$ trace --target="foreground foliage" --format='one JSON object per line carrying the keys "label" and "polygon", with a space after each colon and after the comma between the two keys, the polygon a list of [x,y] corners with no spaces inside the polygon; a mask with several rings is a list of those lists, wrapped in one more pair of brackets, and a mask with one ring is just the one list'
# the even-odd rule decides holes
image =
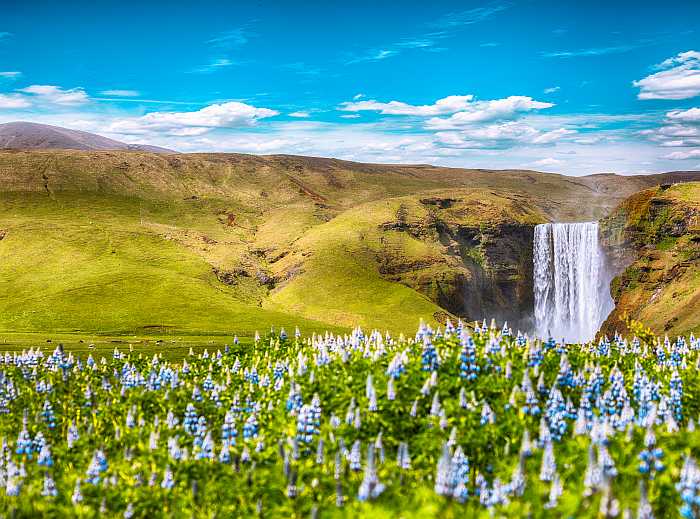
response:
{"label": "foreground foliage", "polygon": [[460,325],[436,332],[423,325],[410,340],[356,330],[349,336],[289,337],[282,331],[257,340],[254,349],[234,342],[222,351],[191,355],[181,363],[115,350],[111,358],[80,359],[58,348],[51,353],[38,349],[0,356],[0,508],[16,516],[231,517],[418,516],[576,516],[696,517],[700,509],[700,472],[694,459],[700,455],[700,439],[693,418],[699,416],[699,339],[614,338],[583,346],[536,341],[484,323],[473,328]]}

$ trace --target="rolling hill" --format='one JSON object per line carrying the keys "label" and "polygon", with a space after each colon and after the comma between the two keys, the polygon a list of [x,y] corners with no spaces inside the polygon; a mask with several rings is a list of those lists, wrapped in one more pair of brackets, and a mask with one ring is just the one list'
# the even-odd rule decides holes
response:
{"label": "rolling hill", "polygon": [[494,315],[527,327],[522,317],[532,305],[532,226],[541,222],[586,220],[604,217],[627,197],[640,190],[663,183],[700,179],[699,172],[677,172],[660,175],[625,177],[605,174],[579,178],[528,171],[497,171],[444,168],[422,165],[377,165],[309,157],[226,154],[158,154],[135,151],[6,150],[0,152],[0,316],[0,330],[40,330],[127,333],[253,333],[273,325],[318,330],[333,327],[343,330],[355,325],[412,332],[420,318],[442,322],[449,314],[471,319]]}

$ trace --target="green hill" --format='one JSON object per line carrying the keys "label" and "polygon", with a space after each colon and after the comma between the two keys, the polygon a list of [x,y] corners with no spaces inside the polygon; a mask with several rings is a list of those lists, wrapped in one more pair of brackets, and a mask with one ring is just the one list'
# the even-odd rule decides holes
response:
{"label": "green hill", "polygon": [[358,325],[400,331],[412,330],[421,318],[442,322],[450,313],[472,319],[496,313],[514,320],[531,302],[531,231],[534,224],[551,220],[578,220],[602,217],[629,194],[666,180],[696,178],[692,172],[645,177],[596,176],[577,178],[526,171],[488,171],[415,166],[374,165],[305,157],[222,154],[162,155],[132,151],[2,151],[0,159],[0,331],[39,331],[123,334],[252,334],[273,325],[310,331]]}

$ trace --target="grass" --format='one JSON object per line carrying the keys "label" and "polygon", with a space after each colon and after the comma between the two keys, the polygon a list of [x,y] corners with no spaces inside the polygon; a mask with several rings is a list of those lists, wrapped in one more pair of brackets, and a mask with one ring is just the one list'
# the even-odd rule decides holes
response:
{"label": "grass", "polygon": [[[276,268],[290,271],[308,253],[301,272],[270,295],[265,307],[279,309],[288,308],[310,319],[328,318],[347,327],[359,323],[369,327],[387,327],[392,331],[410,329],[416,326],[422,316],[431,321],[434,314],[443,310],[426,297],[405,286],[384,280],[378,271],[377,255],[381,247],[380,237],[385,234],[377,226],[382,222],[392,220],[401,201],[384,201],[364,205],[357,209],[346,212],[327,223],[315,227],[300,239],[293,254],[284,258]],[[424,243],[397,233],[388,233],[387,237],[405,262],[427,250]]]}
{"label": "grass", "polygon": [[[98,332],[111,334],[161,332],[205,334],[216,333],[251,335],[273,323],[293,329],[295,325],[316,330],[327,327],[283,312],[266,309],[246,303],[242,295],[217,281],[210,265],[190,249],[160,235],[141,223],[144,202],[113,197],[84,196],[72,194],[54,201],[38,194],[3,198],[0,202],[2,216],[0,226],[8,231],[0,246],[0,330],[17,331],[67,331]],[[168,212],[152,205],[145,213],[167,222]],[[195,228],[204,226],[203,215],[188,214]]]}
{"label": "grass", "polygon": [[672,249],[676,245],[678,238],[676,237],[666,236],[659,241],[656,245],[657,249],[663,251],[667,251]]}
{"label": "grass", "polygon": [[[137,335],[94,335],[89,333],[41,332],[0,332],[0,352],[20,352],[31,348],[40,349],[47,355],[60,345],[66,350],[84,360],[90,355],[96,358],[111,356],[115,348],[121,351],[152,356],[154,351],[162,354],[164,359],[175,362],[180,362],[189,355],[191,349],[196,355],[207,351],[211,353],[225,350],[226,345],[233,345],[234,335],[167,335],[163,334]],[[249,337],[241,337],[240,344],[245,348],[252,346],[253,340]]]}

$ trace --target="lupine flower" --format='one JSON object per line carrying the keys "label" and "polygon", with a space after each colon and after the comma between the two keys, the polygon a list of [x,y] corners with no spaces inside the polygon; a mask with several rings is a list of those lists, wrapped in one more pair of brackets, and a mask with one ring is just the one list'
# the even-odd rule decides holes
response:
{"label": "lupine flower", "polygon": [[384,490],[384,485],[378,480],[374,457],[374,445],[370,444],[369,443],[367,451],[367,458],[364,477],[360,486],[358,493],[358,498],[360,501],[364,501],[377,498]]}
{"label": "lupine flower", "polygon": [[398,447],[397,456],[397,464],[400,469],[405,470],[410,470],[411,466],[411,461],[408,449],[407,443],[401,442]]}
{"label": "lupine flower", "polygon": [[481,412],[480,422],[482,426],[487,424],[491,424],[495,423],[496,417],[495,413],[492,410],[487,402],[484,402]]}
{"label": "lupine flower", "polygon": [[361,471],[361,445],[359,440],[356,440],[353,445],[348,458],[350,469],[356,472]]}
{"label": "lupine flower", "polygon": [[422,370],[431,372],[436,371],[439,365],[439,361],[438,357],[437,352],[431,341],[429,335],[424,338],[423,350],[422,354],[421,359]]}
{"label": "lupine flower", "polygon": [[49,400],[45,400],[42,412],[42,416],[47,425],[48,428],[51,429],[55,428],[56,423],[53,408]]}
{"label": "lupine flower", "polygon": [[664,471],[665,467],[662,460],[664,452],[661,448],[656,447],[656,438],[654,434],[651,430],[648,430],[645,436],[644,443],[646,448],[639,454],[639,472],[645,475],[648,475],[650,479],[654,479],[656,473]]}
{"label": "lupine flower", "polygon": [[557,470],[553,446],[553,442],[549,442],[545,445],[544,450],[539,477],[543,481],[553,481],[557,474]]}
{"label": "lupine flower", "polygon": [[243,439],[248,440],[253,438],[257,438],[258,432],[258,424],[257,419],[254,412],[246,419],[243,428]]}
{"label": "lupine flower", "polygon": [[671,406],[674,419],[679,422],[683,419],[682,403],[683,395],[683,383],[677,371],[675,369],[674,371],[669,384],[670,388],[669,392],[671,401]]}
{"label": "lupine flower", "polygon": [[55,497],[59,494],[56,488],[55,482],[49,473],[45,472],[42,491],[41,495],[45,497]]}
{"label": "lupine flower", "polygon": [[53,465],[53,460],[51,455],[51,451],[47,442],[40,450],[37,462],[38,464],[44,466],[49,467]]}
{"label": "lupine flower", "polygon": [[83,496],[81,490],[81,483],[80,479],[77,479],[75,485],[73,493],[71,497],[71,501],[75,506],[83,501]]}
{"label": "lupine flower", "polygon": [[480,371],[480,368],[476,360],[476,347],[472,337],[465,332],[463,332],[460,340],[462,344],[462,349],[460,355],[460,376],[468,381],[472,381],[476,379]]}
{"label": "lupine flower", "polygon": [[86,482],[90,484],[95,485],[99,483],[103,472],[107,470],[108,465],[104,454],[102,450],[98,449],[94,453],[91,461],[86,473],[87,477]]}
{"label": "lupine flower", "polygon": [[33,450],[32,448],[33,444],[28,432],[27,428],[26,419],[26,415],[23,426],[16,443],[16,454],[20,455],[24,454],[30,459],[32,458],[32,454]]}
{"label": "lupine flower", "polygon": [[161,488],[168,490],[171,490],[174,486],[174,476],[172,471],[168,465],[164,472],[163,479],[161,483]]}
{"label": "lupine flower", "polygon": [[7,496],[19,496],[21,491],[23,481],[22,481],[24,469],[22,465],[17,466],[11,459],[7,464],[5,480],[5,492]]}
{"label": "lupine flower", "polygon": [[545,503],[545,508],[550,509],[554,508],[558,505],[558,501],[559,497],[563,494],[563,488],[558,474],[554,473],[551,479],[551,485],[550,489],[549,498],[546,504]]}

